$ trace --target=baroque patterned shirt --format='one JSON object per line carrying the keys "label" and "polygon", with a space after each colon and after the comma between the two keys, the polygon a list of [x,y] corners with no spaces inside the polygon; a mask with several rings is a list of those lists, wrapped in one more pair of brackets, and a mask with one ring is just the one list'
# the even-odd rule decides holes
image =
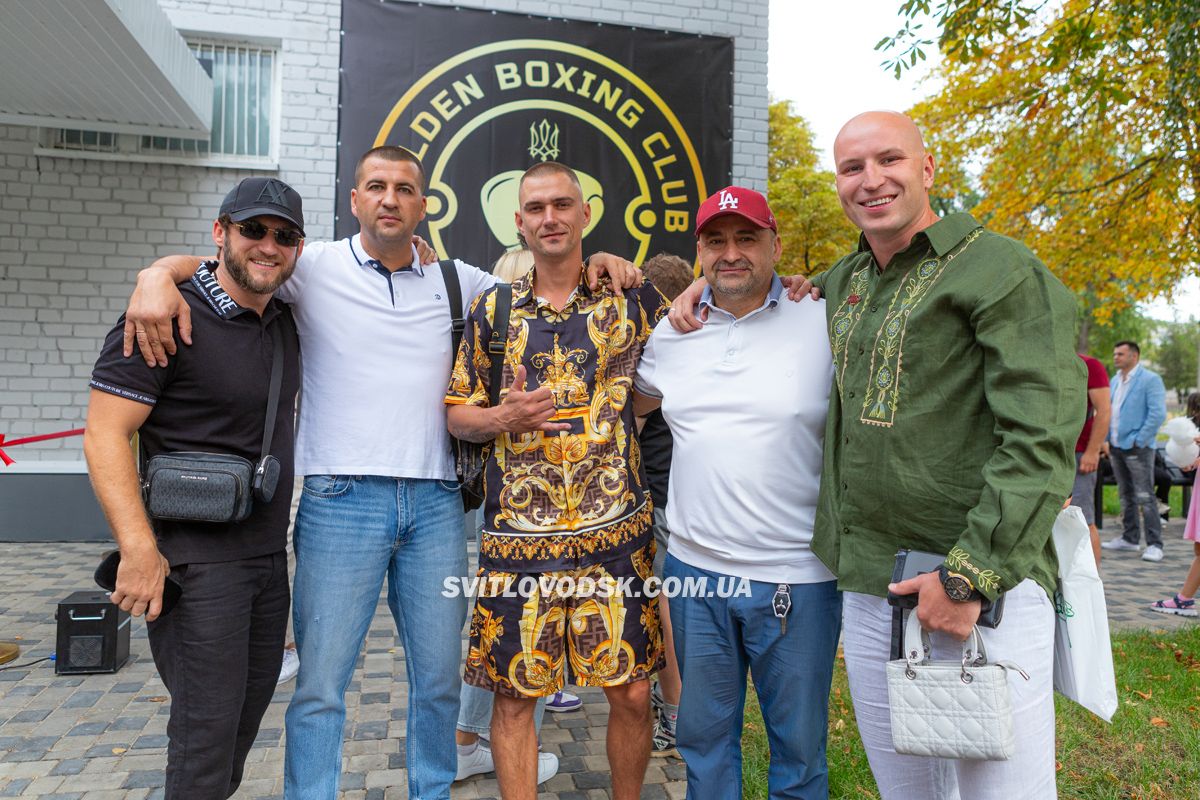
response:
{"label": "baroque patterned shirt", "polygon": [[[618,293],[605,286],[592,293],[583,281],[561,311],[534,294],[531,274],[515,281],[502,376],[503,394],[511,384],[518,363],[526,366],[526,391],[541,387],[551,388],[556,404],[555,422],[570,423],[570,430],[552,433],[503,434],[491,443],[485,466],[481,567],[519,572],[541,572],[586,567],[631,553],[649,541],[652,516],[641,465],[632,408],[632,382],[644,343],[669,308],[663,296],[650,284]],[[446,403],[488,406],[489,357],[486,347],[491,337],[496,291],[491,288],[474,299],[446,398]]]}
{"label": "baroque patterned shirt", "polygon": [[1085,414],[1085,370],[1074,349],[1076,309],[1074,297],[1025,246],[985,230],[968,214],[951,214],[923,231],[881,272],[866,242],[815,280],[825,296],[835,372],[826,427],[824,465],[812,549],[838,577],[841,589],[884,596],[898,548],[947,553],[946,565],[990,599],[1031,577],[1052,594],[1057,572],[1051,536],[1052,522],[1070,491],[1074,473],[1073,446]]}

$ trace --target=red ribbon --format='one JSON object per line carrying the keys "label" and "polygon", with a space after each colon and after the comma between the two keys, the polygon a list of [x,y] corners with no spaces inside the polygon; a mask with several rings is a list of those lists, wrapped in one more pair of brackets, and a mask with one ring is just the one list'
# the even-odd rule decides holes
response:
{"label": "red ribbon", "polygon": [[10,466],[15,463],[13,459],[7,455],[3,448],[44,441],[80,435],[84,434],[85,428],[80,428],[71,430],[22,438],[6,441],[4,434],[0,433],[0,459],[6,466]]}

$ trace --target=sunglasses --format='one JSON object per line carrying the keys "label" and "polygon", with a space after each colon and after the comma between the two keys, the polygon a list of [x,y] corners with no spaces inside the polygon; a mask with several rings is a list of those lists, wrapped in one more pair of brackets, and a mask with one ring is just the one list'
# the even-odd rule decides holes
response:
{"label": "sunglasses", "polygon": [[282,247],[296,247],[305,237],[300,231],[288,228],[271,228],[253,220],[240,223],[236,222],[232,223],[241,233],[245,238],[255,241],[263,240],[269,230],[274,236],[275,242]]}

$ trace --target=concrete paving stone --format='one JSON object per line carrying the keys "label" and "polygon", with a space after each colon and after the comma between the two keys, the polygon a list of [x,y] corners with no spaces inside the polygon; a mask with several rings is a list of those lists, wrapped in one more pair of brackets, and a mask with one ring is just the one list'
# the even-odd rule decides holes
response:
{"label": "concrete paving stone", "polygon": [[355,772],[365,772],[375,770],[383,770],[404,767],[403,758],[400,759],[400,764],[396,765],[392,764],[392,756],[397,754],[382,753],[378,753],[358,755],[343,759],[344,771]]}
{"label": "concrete paving stone", "polygon": [[87,772],[65,777],[60,787],[61,791],[79,791],[88,792],[97,790],[120,789],[128,776],[125,772],[110,772]]}
{"label": "concrete paving stone", "polygon": [[131,694],[139,692],[143,687],[142,683],[134,682],[122,682],[115,684],[107,690],[111,693],[126,694]]}
{"label": "concrete paving stone", "polygon": [[57,791],[64,779],[60,776],[46,776],[48,777],[39,778],[30,783],[25,792],[26,796],[36,796],[49,794]]}
{"label": "concrete paving stone", "polygon": [[596,772],[581,772],[573,775],[572,778],[577,788],[586,790],[608,788],[611,784],[611,777],[607,774]]}
{"label": "concrete paving stone", "polygon": [[644,784],[640,796],[641,800],[667,800],[667,794],[662,784]]}
{"label": "concrete paving stone", "polygon": [[341,776],[339,784],[340,789],[347,790],[366,790],[366,773],[360,772],[344,772]]}
{"label": "concrete paving stone", "polygon": [[152,788],[164,786],[165,782],[165,774],[163,770],[138,770],[130,771],[122,787],[127,789],[140,788]]}
{"label": "concrete paving stone", "polygon": [[559,773],[574,773],[583,772],[588,769],[585,763],[585,759],[579,755],[573,756],[560,755],[559,762]]}
{"label": "concrete paving stone", "polygon": [[[574,740],[554,744],[562,756],[581,756],[588,754],[588,748],[586,743],[575,742]],[[543,739],[548,731],[544,729],[542,733]]]}
{"label": "concrete paving stone", "polygon": [[407,771],[403,769],[389,769],[385,770],[377,770],[368,774],[366,780],[366,789],[400,786],[407,784]]}
{"label": "concrete paving stone", "polygon": [[144,790],[110,790],[88,791],[81,795],[80,800],[145,800],[148,793]]}
{"label": "concrete paving stone", "polygon": [[81,800],[82,796],[82,792],[72,792],[68,793],[54,792],[54,793],[42,795],[38,800]]}
{"label": "concrete paving stone", "polygon": [[[140,754],[127,753],[120,756],[113,766],[114,771],[126,772],[149,771],[156,771],[163,774],[165,766],[165,758],[159,754],[141,753]],[[159,783],[154,785],[163,785]]]}
{"label": "concrete paving stone", "polygon": [[66,759],[57,762],[50,772],[51,775],[73,775],[82,772],[87,763],[86,759]]}
{"label": "concrete paving stone", "polygon": [[386,703],[390,703],[391,699],[389,692],[373,692],[361,694],[360,701],[360,705],[368,705]]}
{"label": "concrete paving stone", "polygon": [[40,722],[50,715],[53,709],[26,709],[14,715],[6,724],[19,723],[29,723]]}
{"label": "concrete paving stone", "polygon": [[32,783],[32,779],[26,778],[16,778],[0,783],[0,797],[18,797],[22,796],[26,788]]}
{"label": "concrete paving stone", "polygon": [[131,717],[123,716],[116,719],[108,726],[107,731],[112,732],[138,731],[143,729],[149,721],[148,717],[135,716]]}
{"label": "concrete paving stone", "polygon": [[68,736],[93,736],[101,734],[107,729],[109,724],[104,722],[84,722],[73,727],[65,734]]}
{"label": "concrete paving stone", "polygon": [[0,779],[27,778],[36,778],[51,774],[56,761],[51,760],[40,760],[42,761],[0,762]]}
{"label": "concrete paving stone", "polygon": [[136,749],[153,748],[165,748],[168,744],[168,737],[164,734],[155,735],[154,734],[139,736],[134,742],[132,747]]}

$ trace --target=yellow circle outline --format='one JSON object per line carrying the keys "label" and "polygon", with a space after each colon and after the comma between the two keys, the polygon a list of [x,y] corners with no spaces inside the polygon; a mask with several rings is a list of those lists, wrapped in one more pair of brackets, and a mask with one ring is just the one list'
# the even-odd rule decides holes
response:
{"label": "yellow circle outline", "polygon": [[513,39],[481,45],[453,56],[425,74],[402,95],[386,118],[372,146],[384,145],[399,117],[417,95],[437,79],[455,67],[479,57],[508,50],[539,49],[568,53],[603,65],[614,72],[623,76],[640,89],[654,104],[668,121],[684,148],[699,190],[699,200],[703,201],[708,195],[696,153],[690,139],[673,113],[658,94],[638,76],[619,63],[599,53],[581,46],[552,40],[534,39]]}

